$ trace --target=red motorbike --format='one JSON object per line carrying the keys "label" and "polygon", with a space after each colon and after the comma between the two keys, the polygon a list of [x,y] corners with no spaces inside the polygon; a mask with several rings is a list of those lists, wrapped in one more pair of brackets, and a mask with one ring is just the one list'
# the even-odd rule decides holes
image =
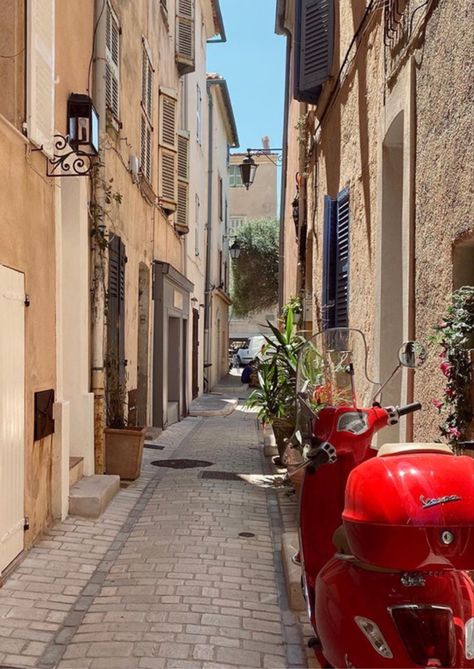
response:
{"label": "red motorbike", "polygon": [[[367,348],[363,333],[354,329],[328,329],[309,340],[300,353],[297,380],[297,427],[294,437],[303,451],[305,472],[301,491],[299,524],[302,583],[310,619],[316,636],[310,642],[322,666],[342,668],[474,667],[474,585],[466,569],[474,569],[474,458],[454,455],[449,446],[436,443],[408,443],[386,444],[377,449],[372,446],[373,435],[386,426],[396,424],[400,417],[421,408],[419,403],[398,407],[383,407],[375,401],[367,402],[370,408],[360,408],[355,395],[355,369],[361,368],[362,392],[368,397],[374,388],[367,374]],[[406,342],[400,351],[400,365],[417,367],[424,350],[415,342]]]}

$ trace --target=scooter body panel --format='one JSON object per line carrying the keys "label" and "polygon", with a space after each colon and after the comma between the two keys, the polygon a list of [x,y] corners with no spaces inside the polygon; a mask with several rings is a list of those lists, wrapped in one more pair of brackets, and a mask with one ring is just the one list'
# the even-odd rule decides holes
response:
{"label": "scooter body panel", "polygon": [[[435,573],[419,573],[425,584],[411,587],[402,585],[402,573],[391,573],[367,570],[347,560],[335,557],[322,569],[317,578],[315,597],[315,628],[322,645],[322,653],[333,667],[376,668],[406,668],[427,666],[414,661],[409,638],[402,639],[403,635],[397,627],[392,611],[396,607],[446,608],[452,611],[452,624],[450,628],[451,659],[449,664],[434,664],[430,666],[474,667],[474,659],[467,659],[464,650],[464,623],[474,616],[474,591],[473,584],[467,573],[453,570]],[[357,622],[364,619],[376,624],[384,643],[381,647],[383,652],[377,650]]]}

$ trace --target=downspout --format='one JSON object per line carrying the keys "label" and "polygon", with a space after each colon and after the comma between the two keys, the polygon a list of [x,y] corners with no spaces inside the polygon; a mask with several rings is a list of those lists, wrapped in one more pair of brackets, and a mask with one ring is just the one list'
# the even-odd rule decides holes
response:
{"label": "downspout", "polygon": [[[95,474],[102,474],[105,470],[105,454],[104,431],[106,426],[105,417],[105,381],[104,358],[105,306],[105,274],[106,260],[105,253],[96,243],[91,246],[91,261],[92,287],[91,314],[91,390],[94,396],[94,440]],[[105,68],[104,59],[99,56],[105,52],[105,31],[97,28],[95,36],[93,73],[94,77],[93,96],[95,105],[101,119],[105,119],[105,83],[104,72]],[[103,1],[96,0],[95,7],[95,19],[97,26],[102,25],[105,18]],[[91,202],[103,206],[104,202],[97,202],[97,194],[94,186],[93,177],[91,177]]]}
{"label": "downspout", "polygon": [[285,218],[287,180],[288,136],[287,130],[288,128],[289,106],[289,75],[291,48],[291,34],[289,30],[284,27],[282,20],[281,30],[287,36],[286,53],[286,65],[285,88],[284,111],[282,145],[282,170],[281,179],[279,237],[279,264],[278,269],[279,277],[278,281],[279,289],[279,312],[280,314],[284,303],[284,258]]}
{"label": "downspout", "polygon": [[211,258],[212,236],[212,199],[213,193],[212,188],[213,166],[213,102],[211,90],[209,83],[207,84],[208,106],[208,174],[207,223],[206,259],[205,270],[205,299],[204,322],[204,338],[205,342],[204,353],[204,362],[208,364],[212,362],[211,353],[210,327],[211,309],[212,305],[211,294]]}

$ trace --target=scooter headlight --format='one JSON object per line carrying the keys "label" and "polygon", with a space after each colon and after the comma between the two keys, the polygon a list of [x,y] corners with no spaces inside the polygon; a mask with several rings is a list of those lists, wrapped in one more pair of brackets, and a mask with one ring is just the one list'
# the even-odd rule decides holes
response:
{"label": "scooter headlight", "polygon": [[360,629],[364,634],[378,654],[387,659],[393,659],[393,654],[378,626],[375,622],[367,618],[359,616],[355,616],[354,620]]}

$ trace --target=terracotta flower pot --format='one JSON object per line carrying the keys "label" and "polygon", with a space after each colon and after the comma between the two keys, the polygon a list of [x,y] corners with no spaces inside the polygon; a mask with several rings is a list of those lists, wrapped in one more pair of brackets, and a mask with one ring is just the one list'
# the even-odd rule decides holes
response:
{"label": "terracotta flower pot", "polygon": [[105,470],[107,474],[112,474],[119,475],[121,479],[134,480],[140,476],[141,467],[146,427],[127,427],[122,429],[108,428],[104,429],[105,439]]}
{"label": "terracotta flower pot", "polygon": [[272,420],[272,426],[280,458],[282,458],[286,448],[287,441],[292,435],[294,431],[295,427],[294,421],[284,418],[276,418]]}

